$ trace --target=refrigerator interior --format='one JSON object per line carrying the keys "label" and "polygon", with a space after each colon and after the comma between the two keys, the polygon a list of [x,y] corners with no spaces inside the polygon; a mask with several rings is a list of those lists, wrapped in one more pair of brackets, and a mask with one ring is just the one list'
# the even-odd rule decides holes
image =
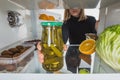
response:
{"label": "refrigerator interior", "polygon": [[[113,4],[112,4],[105,8],[101,8],[100,11],[100,21],[98,29],[98,35],[108,26],[118,24],[120,24],[120,19],[117,17],[120,16],[120,2],[117,3]],[[94,67],[93,73],[120,73],[120,71],[115,70],[109,66],[102,60],[101,60],[97,54],[95,54]]]}
{"label": "refrigerator interior", "polygon": [[[35,36],[36,38],[35,32],[34,34],[36,28],[32,25],[37,24],[33,21],[34,17],[34,15],[32,18],[31,14],[32,16],[32,10],[27,9],[19,5],[14,3],[15,2],[11,2],[8,0],[0,0],[0,26],[1,24],[0,29],[0,52],[3,52],[1,51],[6,50],[14,47],[18,45],[22,45],[21,44],[25,42],[23,41],[29,40],[36,39]],[[25,69],[23,69],[19,72],[23,73],[27,73],[25,72],[31,73],[36,72],[34,64],[35,59],[33,56],[31,59],[24,68]],[[9,17],[8,19],[8,12],[11,11],[12,11],[12,17]],[[22,24],[19,26],[16,24],[15,23],[15,22],[17,23],[18,21],[18,25],[20,23]],[[10,23],[12,24],[11,26],[9,23],[9,21],[14,21]],[[17,18],[18,14],[20,15],[19,19]],[[32,50],[33,52],[34,55],[34,49]],[[16,25],[17,26],[13,26],[15,25]],[[15,16],[16,14],[16,18]]]}
{"label": "refrigerator interior", "polygon": [[[18,45],[16,44],[21,43],[25,41],[26,40],[37,39],[41,39],[41,32],[42,30],[40,25],[40,21],[38,18],[41,11],[49,14],[52,15],[56,16],[56,18],[60,21],[62,21],[63,17],[63,13],[62,15],[58,13],[53,12],[48,10],[48,12],[47,13],[47,9],[40,9],[39,5],[42,0],[0,0],[0,22],[1,20],[0,27],[0,49],[4,49],[7,47],[11,47],[14,45]],[[119,24],[120,21],[118,16],[120,15],[120,1],[118,0],[93,0],[93,4],[91,7],[90,3],[88,3],[86,1],[82,3],[85,5],[85,8],[96,8],[96,5],[97,7],[99,1],[102,1],[99,3],[101,3],[97,9],[100,9],[100,17],[95,19],[100,19],[99,25],[98,28],[98,35],[104,30],[106,26],[112,25],[115,24]],[[95,73],[116,73],[116,71],[115,71],[103,62],[96,53],[93,55],[92,72]],[[8,23],[7,19],[8,15],[8,10],[10,10],[18,12],[22,15],[23,23],[24,24],[19,27],[11,28],[9,24]],[[40,66],[38,62],[37,58],[37,53],[35,50],[35,55],[33,60],[37,61],[37,62],[31,62],[32,67],[28,66],[31,68],[25,68],[28,69],[23,72],[31,72],[33,73],[38,72],[38,73],[42,72],[40,68],[39,68]],[[69,4],[69,6],[75,6],[69,3],[71,2],[72,1],[67,2],[64,0],[63,1],[59,0],[53,1],[55,0],[51,0],[49,1],[55,4],[53,11],[55,9],[63,9],[63,7],[67,8],[68,5],[67,4]],[[62,4],[65,2],[64,1],[66,2],[66,4]],[[75,0],[78,1],[80,1],[79,0]],[[33,70],[30,69],[34,68],[33,69]],[[83,5],[82,7],[84,7]],[[83,0],[80,0],[81,1]],[[33,66],[34,65],[36,66]]]}
{"label": "refrigerator interior", "polygon": [[[22,9],[22,8],[15,5],[14,5],[6,0],[1,0],[0,3],[0,22],[1,20],[0,26],[1,24],[0,29],[0,49],[16,42],[18,42],[22,40],[33,36],[31,31],[32,29],[32,27],[30,23],[31,23],[31,17],[30,10],[24,9]],[[24,20],[23,22],[25,23],[19,27],[13,28],[11,28],[7,20],[8,16],[8,10],[16,11],[20,13],[22,16]]]}

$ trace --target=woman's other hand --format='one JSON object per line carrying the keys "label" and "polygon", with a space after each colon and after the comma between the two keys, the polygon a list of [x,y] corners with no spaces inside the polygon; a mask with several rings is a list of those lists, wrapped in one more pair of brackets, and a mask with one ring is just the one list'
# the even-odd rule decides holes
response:
{"label": "woman's other hand", "polygon": [[38,56],[40,63],[43,63],[44,61],[44,56],[42,52],[41,53],[42,46],[41,48],[40,41],[37,45],[38,52]]}
{"label": "woman's other hand", "polygon": [[65,43],[63,46],[63,50],[66,51],[67,51],[68,47]]}

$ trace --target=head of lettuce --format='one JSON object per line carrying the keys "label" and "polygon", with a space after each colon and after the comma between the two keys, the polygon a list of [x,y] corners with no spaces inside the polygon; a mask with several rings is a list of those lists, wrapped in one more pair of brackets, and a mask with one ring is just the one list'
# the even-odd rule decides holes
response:
{"label": "head of lettuce", "polygon": [[116,25],[108,26],[99,36],[98,40],[96,42],[96,53],[98,53],[98,54],[102,60],[114,69],[118,71],[120,71],[120,24],[118,24]]}

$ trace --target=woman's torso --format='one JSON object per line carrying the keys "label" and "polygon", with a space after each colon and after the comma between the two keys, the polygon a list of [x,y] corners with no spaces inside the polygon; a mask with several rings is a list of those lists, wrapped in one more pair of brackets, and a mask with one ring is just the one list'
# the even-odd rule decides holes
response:
{"label": "woman's torso", "polygon": [[94,17],[88,16],[87,15],[87,19],[83,21],[78,21],[78,18],[72,17],[72,18],[68,20],[66,24],[68,25],[69,35],[69,40],[70,44],[80,44],[83,40],[87,39],[86,38],[85,34],[88,33],[96,33],[95,28],[95,22],[96,22]]}

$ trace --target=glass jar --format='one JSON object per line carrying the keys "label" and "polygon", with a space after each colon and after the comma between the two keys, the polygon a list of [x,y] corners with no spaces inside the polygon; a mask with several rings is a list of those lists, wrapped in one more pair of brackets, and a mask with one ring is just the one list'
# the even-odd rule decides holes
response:
{"label": "glass jar", "polygon": [[42,40],[41,38],[42,44],[41,43],[42,47],[42,52],[44,56],[44,63],[42,65],[45,70],[49,72],[54,72],[60,70],[63,66],[63,51],[62,53],[63,49],[63,45],[62,34],[61,28],[62,24],[62,22],[43,22],[41,23],[42,27]]}

